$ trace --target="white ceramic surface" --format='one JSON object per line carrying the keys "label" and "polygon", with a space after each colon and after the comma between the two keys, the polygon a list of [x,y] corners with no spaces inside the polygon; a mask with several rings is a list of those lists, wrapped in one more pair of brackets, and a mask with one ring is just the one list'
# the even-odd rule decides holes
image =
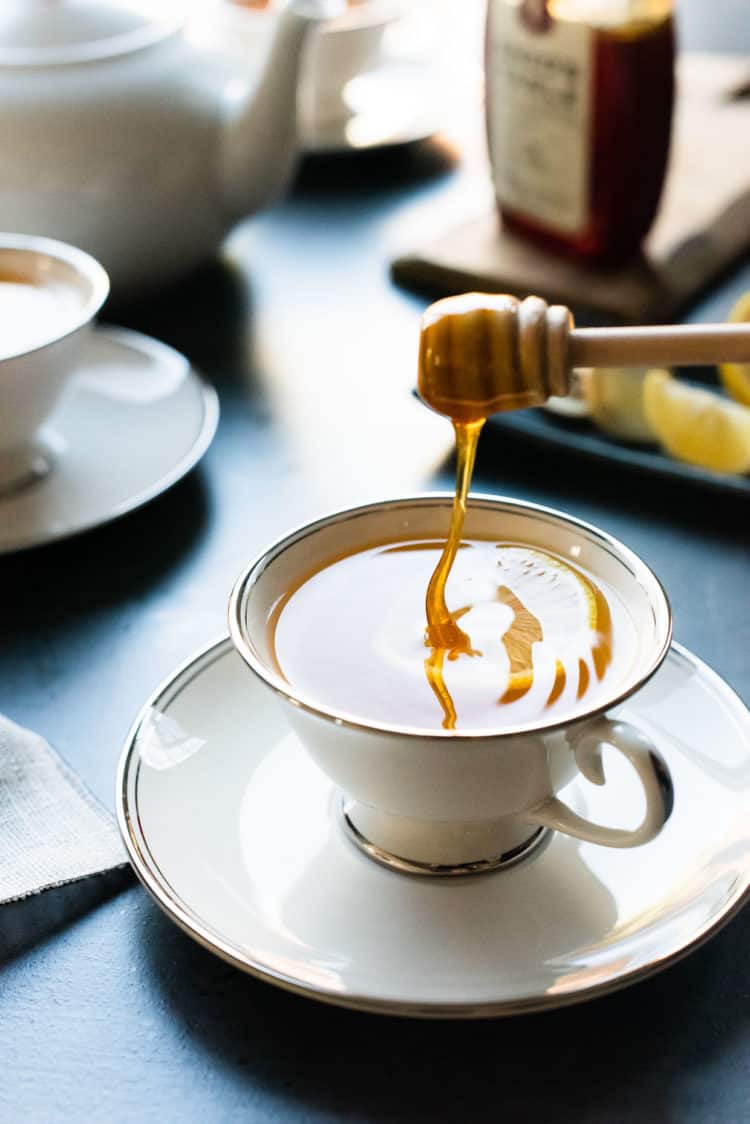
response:
{"label": "white ceramic surface", "polygon": [[14,155],[0,166],[0,213],[5,227],[22,233],[51,235],[83,248],[104,264],[115,287],[153,285],[176,276],[213,253],[233,220],[258,208],[277,193],[291,171],[296,150],[297,79],[304,42],[321,19],[340,10],[342,0],[294,0],[281,12],[267,56],[247,59],[241,67],[196,46],[185,31],[184,4],[162,0],[4,0],[0,8],[0,150]]}
{"label": "white ceramic surface", "polygon": [[[350,116],[351,111],[344,98],[347,82],[373,69],[382,61],[383,39],[388,26],[398,19],[403,6],[396,0],[370,0],[364,3],[347,8],[320,28],[306,49],[298,90],[298,105],[303,136],[315,125],[333,124]],[[218,0],[208,4],[195,22],[207,39],[241,59],[257,56],[271,36],[279,16],[279,4],[261,9],[246,7],[231,0]]]}
{"label": "white ceramic surface", "polygon": [[[268,620],[287,591],[330,560],[369,544],[404,538],[442,541],[449,526],[453,496],[430,494],[373,503],[325,516],[282,537],[245,568],[238,578],[229,601],[229,626],[233,642],[253,673],[272,691],[286,718],[317,764],[333,779],[348,799],[347,816],[358,833],[394,864],[405,861],[429,873],[457,874],[476,863],[496,863],[534,838],[541,825],[611,847],[637,847],[654,837],[670,814],[672,802],[668,770],[646,734],[631,724],[610,722],[603,712],[642,686],[664,660],[671,638],[671,615],[665,592],[649,568],[624,545],[595,527],[549,508],[500,497],[471,494],[466,511],[463,537],[521,543],[552,552],[598,577],[624,607],[636,640],[625,664],[583,705],[565,692],[556,703],[525,714],[526,699],[511,704],[486,728],[440,729],[440,709],[408,725],[342,706],[288,681],[280,672],[268,636]],[[627,832],[577,816],[559,797],[559,792],[579,770],[596,784],[605,784],[600,757],[603,746],[615,746],[637,772],[646,800],[642,821]]]}
{"label": "white ceramic surface", "polygon": [[36,303],[24,305],[22,324],[4,323],[5,316],[20,315],[18,299],[11,305],[0,302],[0,494],[48,470],[43,455],[33,448],[34,437],[55,406],[74,371],[84,348],[89,326],[105,301],[109,291],[108,277],[97,261],[74,247],[49,239],[0,232],[0,278],[12,283],[11,292],[16,288],[36,294]]}
{"label": "white ceramic surface", "polygon": [[345,116],[327,118],[315,114],[303,102],[300,113],[301,145],[305,152],[321,154],[373,149],[416,142],[434,136],[449,116],[449,88],[438,70],[421,61],[391,60],[385,58],[378,66],[351,79],[341,94],[347,112]]}
{"label": "white ceramic surface", "polygon": [[[118,773],[116,800],[119,823],[135,870],[164,912],[199,942],[238,967],[285,988],[341,1006],[412,1016],[476,1017],[558,1007],[611,991],[663,968],[716,931],[747,900],[750,881],[750,714],[726,684],[691,654],[676,645],[652,680],[614,714],[643,728],[658,745],[673,775],[676,799],[673,815],[660,836],[637,851],[612,851],[556,834],[534,855],[507,870],[454,881],[414,879],[386,870],[361,854],[341,830],[333,788],[297,742],[268,692],[250,677],[227,639],[202,652],[175,672],[147,703],[127,739]],[[599,790],[578,779],[565,796],[582,813],[627,825],[639,817],[641,796],[627,768],[614,754],[605,762],[614,782]]]}
{"label": "white ceramic surface", "polygon": [[61,402],[40,432],[53,469],[44,479],[17,493],[0,497],[0,554],[63,538],[112,520],[162,493],[195,465],[210,444],[218,419],[218,401],[214,390],[192,370],[186,358],[168,346],[135,332],[114,328],[96,328],[87,336],[78,368]]}
{"label": "white ceramic surface", "polygon": [[[450,119],[455,105],[455,82],[446,70],[445,59],[435,57],[446,12],[430,14],[435,0],[429,0],[420,18],[413,5],[397,0],[371,0],[322,25],[306,50],[298,91],[299,139],[302,150],[312,154],[342,153],[411,143],[428,138]],[[213,44],[239,61],[262,54],[273,28],[278,12],[244,9],[228,0],[212,0],[194,21],[198,41]],[[476,97],[477,113],[481,107]]]}
{"label": "white ceramic surface", "polygon": [[399,5],[393,0],[368,0],[370,1],[348,9],[315,36],[310,45],[307,61],[300,83],[302,126],[304,131],[308,121],[321,123],[339,121],[349,116],[351,111],[345,99],[347,84],[353,79],[368,72],[380,61],[384,34],[388,26],[399,15]]}

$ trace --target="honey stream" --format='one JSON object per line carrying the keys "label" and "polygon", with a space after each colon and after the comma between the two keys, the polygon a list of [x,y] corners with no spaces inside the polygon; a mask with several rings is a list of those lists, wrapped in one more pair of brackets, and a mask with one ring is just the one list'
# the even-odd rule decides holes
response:
{"label": "honey stream", "polygon": [[[453,420],[457,447],[457,479],[448,535],[427,589],[425,645],[431,650],[424,662],[426,678],[443,712],[443,729],[454,730],[458,719],[455,703],[445,682],[445,660],[453,661],[462,656],[474,657],[483,654],[472,647],[471,637],[457,623],[472,608],[468,605],[451,611],[446,602],[446,585],[462,541],[468,495],[479,437],[485,418],[470,423]],[[507,585],[498,585],[497,600],[513,610],[513,622],[501,638],[509,660],[510,684],[498,700],[499,704],[513,703],[522,697],[533,687],[533,645],[545,639],[542,623]],[[609,605],[601,589],[576,567],[565,563],[587,589],[593,600],[596,626],[592,639],[591,652],[593,667],[597,680],[601,680],[612,659],[612,623]],[[554,683],[547,699],[547,707],[555,702],[565,689],[568,673],[563,663],[557,659]],[[577,666],[578,679],[577,700],[583,698],[590,686],[591,674],[585,660],[579,658]],[[522,680],[519,685],[514,685],[513,678]]]}
{"label": "honey stream", "polygon": [[428,587],[426,599],[427,627],[425,641],[431,652],[425,660],[425,670],[428,682],[442,708],[444,716],[443,727],[447,729],[455,728],[457,717],[455,706],[444,680],[444,662],[446,657],[452,661],[461,655],[474,656],[480,654],[472,648],[469,636],[458,626],[456,618],[464,614],[460,610],[453,615],[448,608],[445,596],[446,584],[454,563],[461,541],[465,519],[466,505],[480,434],[486,418],[468,422],[453,419],[457,451],[457,466],[456,487],[448,536]]}

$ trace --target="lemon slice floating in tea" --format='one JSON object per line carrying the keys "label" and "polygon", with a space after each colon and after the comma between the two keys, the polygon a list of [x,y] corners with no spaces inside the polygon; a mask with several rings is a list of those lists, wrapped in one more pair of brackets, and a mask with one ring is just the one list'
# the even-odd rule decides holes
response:
{"label": "lemon slice floating in tea", "polygon": [[[738,402],[750,407],[750,364],[723,363],[719,367],[719,371],[722,382],[726,391]],[[728,318],[729,323],[750,323],[750,291],[743,294],[732,308]]]}
{"label": "lemon slice floating in tea", "polygon": [[[571,648],[579,651],[585,646],[582,642],[590,637],[588,647],[594,654],[594,662],[599,675],[603,674],[596,662],[596,635],[604,622],[600,621],[600,608],[593,586],[584,576],[561,560],[534,548],[500,545],[498,549],[498,599],[513,609],[514,619],[502,639],[510,662],[509,682],[501,701],[510,702],[529,691],[534,679],[533,645],[543,640],[556,657],[556,676],[551,701],[561,693],[565,682],[565,658]],[[588,681],[588,668],[584,674],[586,678],[583,691]]]}
{"label": "lemon slice floating in tea", "polygon": [[706,390],[681,383],[662,371],[650,371],[644,383],[644,413],[667,451],[677,458],[700,467],[719,472],[742,473],[750,471],[750,409]]}

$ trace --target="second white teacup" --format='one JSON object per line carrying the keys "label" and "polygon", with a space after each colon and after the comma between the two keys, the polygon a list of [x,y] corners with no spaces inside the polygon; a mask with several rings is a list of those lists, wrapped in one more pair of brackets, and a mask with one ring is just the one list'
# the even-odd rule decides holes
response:
{"label": "second white teacup", "polygon": [[384,35],[388,26],[401,14],[396,0],[366,0],[366,2],[350,7],[320,30],[310,49],[308,65],[304,73],[301,91],[301,110],[310,127],[344,119],[350,115],[351,109],[346,100],[347,86],[354,79],[368,72],[382,61]]}
{"label": "second white teacup", "polygon": [[[362,0],[357,4],[346,5],[320,28],[310,43],[300,80],[299,109],[303,133],[348,118],[352,111],[346,100],[347,85],[354,79],[372,70],[384,60],[383,41],[387,30],[403,13],[401,0]],[[222,0],[209,9],[212,26],[203,32],[230,52],[255,57],[269,39],[278,16],[279,4],[255,5],[236,0]]]}
{"label": "second white teacup", "polygon": [[0,233],[0,493],[15,489],[43,474],[49,468],[45,451],[38,440],[39,430],[52,412],[79,359],[89,325],[110,292],[107,274],[97,261],[79,249],[48,238]]}
{"label": "second white teacup", "polygon": [[[317,763],[341,790],[344,822],[358,845],[374,858],[398,870],[414,873],[457,874],[495,868],[520,858],[542,839],[545,827],[606,846],[631,847],[650,841],[661,829],[671,811],[673,797],[668,769],[648,737],[634,726],[607,718],[605,712],[639,689],[660,666],[671,641],[671,616],[666,594],[649,568],[622,544],[593,527],[552,510],[512,500],[472,496],[467,511],[464,538],[518,543],[551,552],[601,579],[626,606],[638,641],[628,668],[588,705],[566,714],[555,712],[512,726],[463,731],[406,727],[346,712],[306,693],[280,675],[269,630],[274,608],[307,575],[336,558],[375,543],[408,539],[444,540],[450,514],[451,496],[425,496],[374,504],[329,516],[290,534],[269,548],[240,575],[230,599],[229,623],[233,642],[250,668],[280,699],[290,724]],[[580,816],[557,795],[579,773],[597,785],[605,782],[600,752],[605,744],[614,747],[630,762],[640,781],[647,805],[641,824],[633,830],[600,825]]]}

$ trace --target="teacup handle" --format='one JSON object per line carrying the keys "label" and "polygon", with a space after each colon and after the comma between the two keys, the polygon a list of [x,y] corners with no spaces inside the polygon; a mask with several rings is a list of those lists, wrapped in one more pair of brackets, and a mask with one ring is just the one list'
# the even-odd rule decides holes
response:
{"label": "teacup handle", "polygon": [[554,829],[583,840],[610,847],[627,848],[641,845],[653,839],[665,824],[673,808],[674,794],[671,776],[664,761],[648,738],[631,724],[601,717],[586,725],[576,734],[568,735],[579,769],[586,779],[597,785],[603,785],[606,781],[601,758],[602,745],[610,745],[626,757],[637,773],[646,797],[646,811],[642,823],[634,830],[617,829],[596,824],[580,816],[555,796],[548,797],[530,809],[525,818],[530,822]]}

